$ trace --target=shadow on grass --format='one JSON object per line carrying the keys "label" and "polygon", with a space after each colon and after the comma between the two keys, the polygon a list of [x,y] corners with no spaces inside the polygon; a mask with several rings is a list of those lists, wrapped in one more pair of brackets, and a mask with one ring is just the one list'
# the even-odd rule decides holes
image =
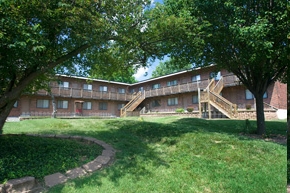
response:
{"label": "shadow on grass", "polygon": [[[96,130],[92,129],[87,131],[73,130],[66,131],[54,130],[48,131],[58,134],[89,136],[102,140],[111,145],[117,150],[116,159],[113,166],[107,168],[102,172],[95,172],[90,178],[76,179],[73,186],[77,189],[82,187],[85,185],[91,186],[102,185],[101,177],[105,177],[108,178],[117,185],[122,176],[130,175],[130,179],[136,182],[144,176],[150,176],[151,174],[152,168],[160,166],[167,167],[171,167],[167,160],[163,159],[160,152],[156,151],[156,144],[163,144],[167,146],[172,146],[176,144],[181,136],[187,133],[201,132],[210,133],[216,133],[235,136],[240,140],[255,140],[238,134],[244,131],[245,122],[236,120],[208,120],[189,118],[181,118],[167,124],[165,123],[148,122],[135,120],[105,120],[105,126],[106,130],[98,130],[98,125],[96,125]],[[286,123],[280,122],[272,122],[267,124],[272,133],[280,134],[285,133],[286,127]],[[63,184],[50,190],[56,192],[63,188]],[[251,121],[253,128],[255,123]]]}

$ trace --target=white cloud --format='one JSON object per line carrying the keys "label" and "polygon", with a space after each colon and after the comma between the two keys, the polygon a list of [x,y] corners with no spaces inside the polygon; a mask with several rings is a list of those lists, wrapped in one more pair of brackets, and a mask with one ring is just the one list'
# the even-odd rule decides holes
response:
{"label": "white cloud", "polygon": [[141,67],[143,68],[140,68],[138,69],[136,74],[134,74],[134,76],[137,81],[141,81],[150,78],[147,76],[145,76],[147,71],[148,71],[148,70],[147,66],[146,68]]}

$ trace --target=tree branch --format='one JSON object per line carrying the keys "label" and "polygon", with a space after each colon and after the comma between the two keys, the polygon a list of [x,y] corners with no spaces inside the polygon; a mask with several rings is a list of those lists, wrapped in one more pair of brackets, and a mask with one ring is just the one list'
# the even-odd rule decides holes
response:
{"label": "tree branch", "polygon": [[90,44],[85,44],[81,46],[68,53],[67,54],[60,57],[53,62],[48,63],[46,67],[40,70],[35,70],[31,72],[25,76],[21,78],[18,85],[5,93],[5,94],[2,95],[0,99],[0,108],[1,108],[6,105],[7,100],[16,99],[17,99],[23,90],[36,78],[40,75],[55,67],[59,64],[67,60],[85,50],[91,46]]}

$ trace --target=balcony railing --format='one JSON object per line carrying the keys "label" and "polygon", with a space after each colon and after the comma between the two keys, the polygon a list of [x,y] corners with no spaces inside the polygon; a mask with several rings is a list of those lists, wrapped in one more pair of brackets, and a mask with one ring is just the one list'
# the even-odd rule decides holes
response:
{"label": "balcony railing", "polygon": [[[121,93],[113,92],[104,92],[92,90],[88,90],[75,88],[69,88],[57,87],[53,87],[52,89],[51,87],[51,92],[54,96],[65,97],[79,98],[88,99],[102,99],[113,100],[126,101],[130,101],[132,98],[132,94]],[[44,90],[41,90],[36,93],[36,94],[41,95],[49,95],[49,93],[48,92]]]}
{"label": "balcony railing", "polygon": [[[109,100],[130,101],[134,96],[130,93],[104,92],[93,90],[88,90],[76,88],[51,87],[51,91],[54,96],[67,97],[77,98],[90,99],[102,99]],[[198,80],[200,81],[190,82],[182,84],[155,89],[143,90],[145,98],[158,96],[162,96],[181,93],[192,92],[198,91],[198,88],[205,89],[209,84],[211,80]],[[223,76],[223,82],[224,86],[232,86],[240,84],[237,77],[234,75]],[[50,95],[46,90],[40,90],[35,94],[42,95]]]}

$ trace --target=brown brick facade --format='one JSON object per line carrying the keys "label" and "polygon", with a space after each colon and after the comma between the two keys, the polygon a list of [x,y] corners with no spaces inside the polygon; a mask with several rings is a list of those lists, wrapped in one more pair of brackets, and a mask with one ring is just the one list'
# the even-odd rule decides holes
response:
{"label": "brown brick facade", "polygon": [[[199,111],[198,94],[199,89],[201,93],[206,88],[210,80],[210,74],[215,71],[213,66],[201,69],[197,69],[193,71],[185,71],[157,78],[150,79],[132,84],[113,82],[101,80],[90,80],[86,78],[61,76],[58,76],[56,81],[53,81],[50,85],[55,98],[57,109],[57,115],[71,116],[76,114],[79,108],[83,116],[120,116],[120,108],[130,101],[134,96],[131,94],[140,90],[144,92],[146,96],[145,100],[135,109],[140,110],[145,107],[147,112],[173,112],[178,108],[186,109],[191,106],[195,111]],[[17,106],[12,109],[10,116],[37,115],[43,115],[50,116],[52,112],[52,97],[45,91],[40,91],[36,94],[32,95],[24,95],[17,101]],[[246,88],[237,81],[237,78],[223,69],[219,74],[224,77],[225,85],[220,94],[232,103],[237,104],[238,110],[245,110],[246,106],[250,106],[253,111],[255,108],[255,99],[246,99]],[[286,109],[287,105],[287,85],[279,82],[276,82],[269,86],[264,99],[265,105],[265,117],[269,119],[272,115],[268,116],[266,110],[275,108],[280,109]],[[244,119],[253,117],[253,113],[243,111],[239,116]],[[82,106],[77,107],[75,101],[79,101]],[[59,82],[66,82],[60,86]],[[213,113],[218,110],[212,108]],[[86,107],[91,107],[91,109],[86,109]],[[191,81],[197,79],[199,81]]]}

